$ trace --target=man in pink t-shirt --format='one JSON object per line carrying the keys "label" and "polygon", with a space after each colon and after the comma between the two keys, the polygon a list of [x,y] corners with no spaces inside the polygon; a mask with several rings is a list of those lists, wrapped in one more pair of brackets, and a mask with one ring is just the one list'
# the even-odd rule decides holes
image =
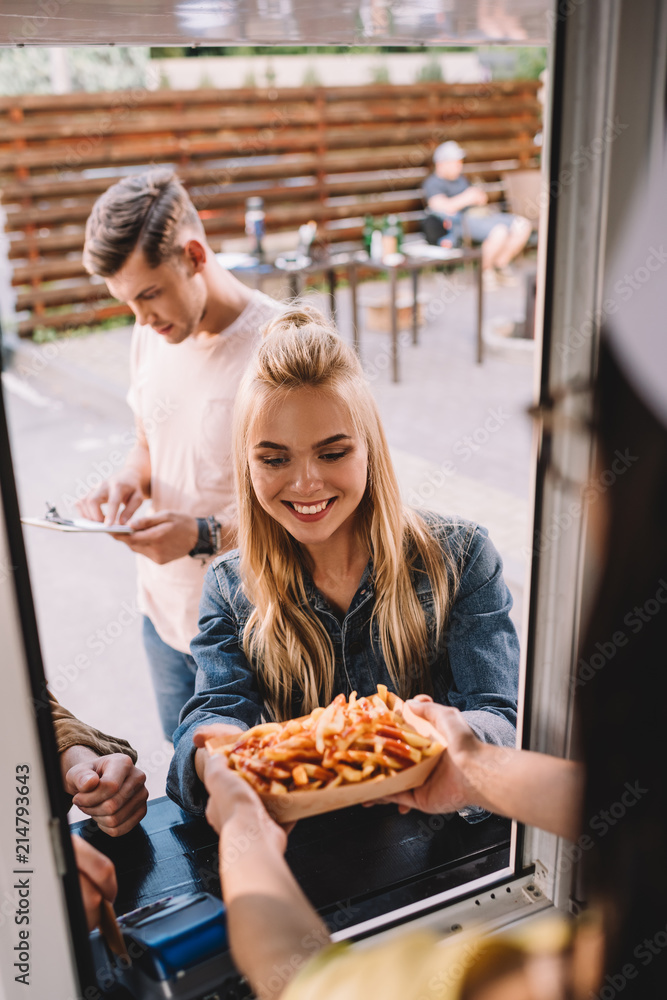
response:
{"label": "man in pink t-shirt", "polygon": [[[197,634],[198,608],[205,571],[211,557],[234,546],[236,525],[231,450],[232,407],[236,390],[249,359],[259,342],[261,327],[281,310],[278,303],[258,291],[250,290],[216,262],[196,210],[180,181],[168,168],[159,168],[120,180],[97,200],[87,224],[83,259],[88,272],[104,277],[112,295],[129,305],[136,318],[131,347],[131,384],[128,400],[135,415],[136,441],[120,470],[80,501],[82,514],[109,524],[132,522],[133,534],[114,536],[138,553],[139,605],[144,615],[144,638],[165,735],[170,740],[183,705],[194,692],[195,663],[189,652],[189,641]],[[153,510],[148,516],[132,518],[141,504],[150,497]]]}

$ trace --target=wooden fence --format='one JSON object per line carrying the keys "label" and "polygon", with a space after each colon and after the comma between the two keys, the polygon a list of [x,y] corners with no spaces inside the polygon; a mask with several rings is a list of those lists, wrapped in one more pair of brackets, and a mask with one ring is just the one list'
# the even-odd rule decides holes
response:
{"label": "wooden fence", "polygon": [[125,92],[0,98],[0,191],[4,208],[20,333],[29,336],[38,325],[64,329],[127,312],[127,308],[111,299],[104,283],[87,275],[81,263],[85,221],[97,196],[121,177],[152,164],[172,164],[190,191],[215,250],[225,238],[243,236],[245,199],[256,194],[264,198],[267,232],[293,230],[309,219],[317,220],[320,236],[331,242],[360,238],[364,215],[399,214],[408,230],[416,228],[422,205],[420,185],[430,168],[432,150],[440,142],[454,138],[466,147],[466,171],[494,187],[503,171],[535,165],[538,152],[533,140],[541,125],[536,80],[465,85],[434,83],[405,86],[377,85],[362,87],[168,91],[133,90]]}

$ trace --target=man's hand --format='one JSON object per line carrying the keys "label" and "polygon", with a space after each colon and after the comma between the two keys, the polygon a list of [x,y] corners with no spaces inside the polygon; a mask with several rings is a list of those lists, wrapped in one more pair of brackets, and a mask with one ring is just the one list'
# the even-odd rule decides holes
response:
{"label": "man's hand", "polygon": [[146,517],[135,518],[131,523],[132,533],[112,536],[123,542],[134,551],[149,558],[158,564],[163,564],[188,555],[197,542],[198,536],[197,519],[192,516],[169,511],[162,511]]}
{"label": "man's hand", "polygon": [[73,804],[95,820],[102,831],[113,837],[121,836],[137,825],[146,814],[148,793],[145,787],[146,775],[132,763],[131,758],[127,754],[96,755],[90,748],[73,747],[61,754],[61,771],[66,792],[73,796]]}
{"label": "man's hand", "polygon": [[[123,524],[127,523],[145,499],[145,495],[139,473],[132,469],[124,469],[116,476],[104,481],[76,504],[82,516],[97,521],[103,521],[107,524],[119,523]],[[107,505],[106,516],[101,510],[102,503]]]}
{"label": "man's hand", "polygon": [[80,886],[89,930],[93,930],[99,923],[101,915],[100,911],[103,899],[113,903],[117,893],[117,885],[115,869],[113,864],[105,855],[98,851],[79,836],[72,836],[72,843],[79,876]]}

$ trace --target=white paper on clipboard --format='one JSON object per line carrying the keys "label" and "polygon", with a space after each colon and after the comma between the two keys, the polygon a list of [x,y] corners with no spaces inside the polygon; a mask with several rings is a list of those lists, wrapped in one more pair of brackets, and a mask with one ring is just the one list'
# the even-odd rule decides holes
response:
{"label": "white paper on clipboard", "polygon": [[118,524],[106,525],[102,522],[98,522],[87,519],[71,519],[71,523],[62,523],[44,518],[21,517],[21,522],[24,524],[47,528],[64,532],[130,534],[133,529],[127,524]]}

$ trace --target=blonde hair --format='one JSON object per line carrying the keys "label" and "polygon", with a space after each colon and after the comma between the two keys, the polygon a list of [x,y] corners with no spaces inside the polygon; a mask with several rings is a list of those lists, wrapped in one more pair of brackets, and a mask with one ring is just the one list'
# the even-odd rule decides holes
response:
{"label": "blonde hair", "polygon": [[243,632],[243,650],[257,673],[261,694],[276,719],[290,718],[294,694],[300,693],[304,713],[333,699],[335,657],[329,634],[309,606],[306,587],[308,555],[302,546],[260,506],[253,488],[248,460],[249,436],[253,420],[276,400],[277,394],[307,387],[326,392],[347,408],[354,427],[368,449],[368,475],[366,491],[358,509],[358,534],[373,559],[375,602],[370,625],[376,624],[383,656],[397,692],[403,698],[431,689],[428,625],[411,577],[417,569],[428,574],[434,597],[436,636],[441,637],[458,579],[457,567],[424,520],[415,511],[403,505],[378,410],[356,354],[340,338],[330,324],[313,308],[301,305],[272,320],[265,329],[263,341],[240,386],[235,405],[234,450],[239,512],[240,573],[244,592],[254,607]]}

